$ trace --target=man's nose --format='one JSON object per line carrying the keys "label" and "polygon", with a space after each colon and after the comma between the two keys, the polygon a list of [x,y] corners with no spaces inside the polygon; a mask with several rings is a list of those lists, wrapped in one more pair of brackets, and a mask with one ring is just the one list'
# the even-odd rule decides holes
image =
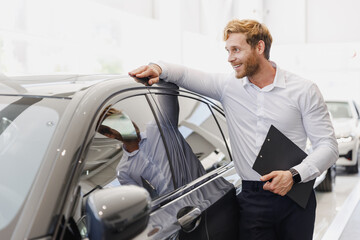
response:
{"label": "man's nose", "polygon": [[235,56],[234,58],[233,54],[229,54],[228,57],[228,62],[230,62],[230,63],[234,61],[235,60]]}

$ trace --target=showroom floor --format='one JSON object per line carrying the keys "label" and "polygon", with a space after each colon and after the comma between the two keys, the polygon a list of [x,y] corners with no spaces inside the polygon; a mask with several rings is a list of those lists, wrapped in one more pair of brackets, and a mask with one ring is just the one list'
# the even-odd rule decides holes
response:
{"label": "showroom floor", "polygon": [[332,192],[328,193],[316,192],[317,202],[317,209],[314,234],[314,240],[345,240],[360,239],[360,196],[360,174],[347,174],[341,169],[337,169],[336,183]]}
{"label": "showroom floor", "polygon": [[358,203],[347,224],[339,239],[342,240],[359,239],[360,237],[360,203]]}

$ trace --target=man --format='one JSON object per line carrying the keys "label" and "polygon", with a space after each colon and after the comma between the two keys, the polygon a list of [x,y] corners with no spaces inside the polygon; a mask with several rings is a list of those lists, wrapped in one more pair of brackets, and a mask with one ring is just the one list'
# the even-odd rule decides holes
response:
{"label": "man", "polygon": [[[105,117],[98,129],[98,132],[110,138],[117,139],[123,143],[123,155],[116,169],[119,182],[123,185],[135,185],[142,186],[148,190],[152,198],[158,197],[170,192],[180,186],[182,186],[203,175],[205,171],[200,162],[192,151],[190,147],[182,136],[178,129],[179,107],[178,99],[176,95],[178,88],[175,84],[163,83],[160,85],[174,91],[168,95],[157,95],[156,97],[158,104],[157,115],[161,129],[162,136],[155,120],[146,124],[146,131],[141,132],[138,126],[124,112],[111,108],[105,113]],[[168,146],[168,152],[165,147],[162,138],[164,138]],[[169,159],[171,162],[171,171]]]}
{"label": "man", "polygon": [[[238,196],[239,210],[239,233],[241,239],[312,239],[315,216],[316,200],[313,191],[305,209],[299,206],[285,195],[297,182],[306,182],[315,178],[335,163],[338,156],[337,142],[334,136],[334,132],[325,103],[317,86],[312,82],[281,69],[273,62],[269,61],[272,37],[265,25],[253,20],[231,20],[224,29],[225,48],[228,53],[228,61],[232,66],[235,72],[231,74],[210,74],[176,65],[160,62],[141,67],[129,73],[132,76],[149,78],[148,85],[156,83],[160,78],[217,100],[221,102],[224,108],[227,120],[235,166],[237,172],[243,180],[242,191]],[[254,162],[269,129],[272,124],[301,148],[305,149],[307,137],[311,141],[314,151],[299,164],[286,171],[274,171],[262,177],[252,169]]]}

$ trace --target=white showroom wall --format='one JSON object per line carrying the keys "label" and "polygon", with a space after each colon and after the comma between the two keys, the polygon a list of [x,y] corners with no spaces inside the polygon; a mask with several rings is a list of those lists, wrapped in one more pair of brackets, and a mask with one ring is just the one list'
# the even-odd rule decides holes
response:
{"label": "white showroom wall", "polygon": [[106,73],[125,74],[134,67],[159,59],[182,64],[208,71],[233,71],[226,62],[227,58],[222,39],[222,30],[228,20],[235,18],[253,18],[265,23],[269,27],[274,39],[272,48],[271,59],[275,61],[282,67],[316,81],[326,98],[353,97],[360,102],[360,30],[360,16],[357,12],[360,7],[360,2],[356,0],[225,0],[63,0],[0,0],[0,71],[8,75],[68,73]]}
{"label": "white showroom wall", "polygon": [[[315,81],[323,92],[324,98],[330,99],[335,99],[353,98],[360,103],[360,30],[360,15],[357,13],[360,8],[360,2],[355,0],[346,0],[342,1],[332,0],[319,0],[313,1],[307,0],[297,1],[275,0],[266,0],[264,8],[264,16],[263,20],[267,25],[272,33],[274,40],[271,58],[283,67]],[[294,9],[288,12],[287,9]]]}

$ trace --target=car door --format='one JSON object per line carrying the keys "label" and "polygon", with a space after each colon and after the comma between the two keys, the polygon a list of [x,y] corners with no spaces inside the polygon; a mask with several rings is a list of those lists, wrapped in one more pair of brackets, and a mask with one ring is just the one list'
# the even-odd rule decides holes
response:
{"label": "car door", "polygon": [[[151,90],[138,92],[134,90],[119,94],[106,102],[98,114],[97,131],[86,153],[85,163],[80,183],[85,198],[92,192],[99,188],[109,188],[120,185],[135,185],[145,188],[151,196],[151,211],[149,221],[146,229],[137,235],[131,236],[137,239],[237,239],[237,206],[234,185],[220,176],[227,173],[232,169],[231,158],[219,121],[212,109],[217,107],[204,98],[188,93],[181,93],[175,86],[164,86],[160,88],[151,87]],[[83,237],[87,236],[83,212],[77,221]]]}
{"label": "car door", "polygon": [[[172,89],[151,89],[152,98],[159,113],[159,118],[166,118],[173,131],[169,132],[164,131],[165,137],[174,141],[165,140],[170,149],[178,149],[179,154],[175,156],[176,167],[174,167],[175,181],[186,171],[196,175],[193,169],[197,169],[198,177],[187,184],[177,183],[180,187],[179,192],[169,197],[174,200],[158,209],[153,215],[164,219],[163,215],[173,216],[173,221],[167,221],[166,229],[177,229],[170,238],[181,239],[236,239],[237,233],[237,206],[234,186],[220,175],[225,171],[227,165],[231,163],[231,156],[225,138],[227,134],[226,125],[220,126],[224,118],[219,118],[221,114],[214,109],[218,107],[204,98],[187,92]],[[170,112],[176,107],[169,107],[169,98],[177,98],[179,103],[178,110],[178,122]],[[157,237],[165,237],[160,232]],[[176,171],[176,169],[183,169],[183,171]],[[182,221],[187,218],[187,222]]]}

